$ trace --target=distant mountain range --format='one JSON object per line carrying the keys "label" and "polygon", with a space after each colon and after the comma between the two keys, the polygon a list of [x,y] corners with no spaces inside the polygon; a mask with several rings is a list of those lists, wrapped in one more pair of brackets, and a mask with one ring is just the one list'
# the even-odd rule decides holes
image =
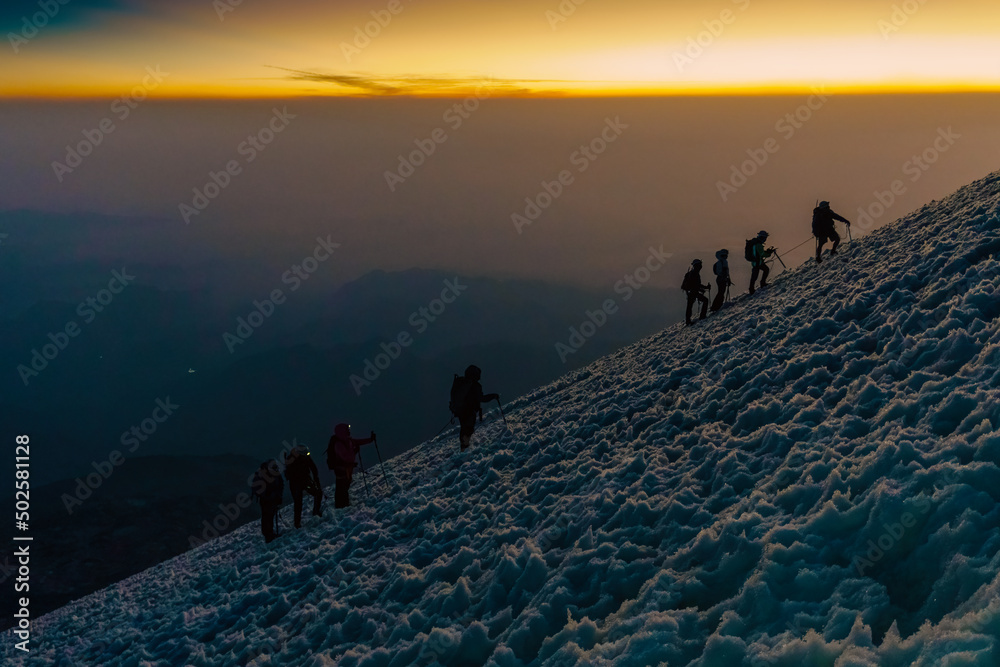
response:
{"label": "distant mountain range", "polygon": [[[316,457],[325,485],[333,481],[323,462],[326,442],[336,422],[349,421],[358,433],[377,430],[381,454],[387,459],[434,435],[449,423],[448,394],[453,375],[473,362],[482,367],[485,390],[500,393],[505,402],[680,319],[683,304],[676,294],[645,286],[626,302],[620,293],[530,281],[467,277],[439,271],[372,272],[333,290],[297,295],[269,308],[266,293],[239,287],[243,259],[185,257],[186,265],[167,266],[148,253],[136,255],[115,233],[122,221],[89,216],[30,215],[22,212],[0,214],[0,232],[9,234],[0,250],[0,389],[0,428],[12,441],[14,433],[31,436],[32,529],[39,544],[38,610],[53,608],[183,551],[192,532],[233,498],[262,459],[277,456],[287,441],[308,444]],[[617,313],[600,315],[607,299],[616,299]],[[156,238],[155,224],[147,223],[142,239]],[[232,527],[258,515],[252,507]],[[376,463],[374,452],[366,451],[367,464]]]}
{"label": "distant mountain range", "polygon": [[[528,281],[470,277],[419,269],[391,273],[375,271],[325,294],[266,305],[267,293],[252,291],[249,298],[220,297],[240,290],[195,277],[181,290],[175,267],[123,263],[120,250],[108,249],[105,260],[74,259],[64,243],[53,249],[31,239],[57,222],[27,223],[12,214],[4,214],[0,227],[19,229],[3,247],[0,277],[11,287],[19,273],[35,274],[43,266],[46,284],[4,291],[5,319],[0,319],[0,405],[0,426],[6,433],[27,432],[39,443],[38,483],[83,475],[117,448],[128,456],[241,453],[257,458],[271,455],[284,439],[297,438],[321,453],[334,424],[343,420],[379,433],[384,455],[396,454],[436,433],[448,421],[447,396],[453,374],[474,363],[482,367],[484,386],[508,399],[653,332],[681,316],[682,299],[651,286],[638,291],[628,302],[613,292]],[[59,230],[82,244],[114,227],[107,221],[82,220],[81,229],[100,228],[95,232],[67,231],[65,221],[57,217]],[[152,423],[157,400],[168,400],[179,406],[166,420]],[[214,269],[215,280],[239,281],[236,265]],[[113,294],[112,271],[139,277]],[[620,310],[602,323],[601,305],[616,298]],[[144,426],[153,434],[135,439],[127,432]]]}

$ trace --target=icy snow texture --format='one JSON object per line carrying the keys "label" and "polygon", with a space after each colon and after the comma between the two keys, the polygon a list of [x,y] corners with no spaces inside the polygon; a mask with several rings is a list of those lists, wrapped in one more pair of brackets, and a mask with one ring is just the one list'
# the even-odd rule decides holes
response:
{"label": "icy snow texture", "polygon": [[[514,435],[488,427],[465,457],[452,432],[390,462],[402,490],[388,498],[314,520],[265,547],[255,524],[48,615],[33,625],[38,641],[25,665],[427,665],[879,666],[1000,664],[1000,508],[1000,321],[1000,172],[858,240],[842,257],[782,274],[772,287],[689,330],[678,325],[513,402],[507,412]],[[21,661],[7,636],[6,658]]]}

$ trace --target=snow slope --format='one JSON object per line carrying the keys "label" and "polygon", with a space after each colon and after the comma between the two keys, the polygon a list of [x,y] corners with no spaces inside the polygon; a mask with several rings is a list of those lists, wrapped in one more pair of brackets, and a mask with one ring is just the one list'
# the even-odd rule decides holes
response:
{"label": "snow slope", "polygon": [[312,520],[265,547],[254,524],[66,607],[34,623],[38,643],[25,661],[6,636],[2,655],[15,664],[48,665],[520,665],[883,666],[1000,664],[1000,291],[1000,171],[855,242],[845,257],[784,273],[770,288],[689,330],[678,325],[515,401],[506,409],[513,435],[492,423],[463,458],[452,432],[391,461],[401,489],[391,497]]}

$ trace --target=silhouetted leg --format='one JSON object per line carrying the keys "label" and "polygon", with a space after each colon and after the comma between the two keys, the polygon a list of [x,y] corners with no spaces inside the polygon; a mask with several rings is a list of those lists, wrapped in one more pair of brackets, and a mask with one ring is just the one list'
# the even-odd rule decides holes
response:
{"label": "silhouetted leg", "polygon": [[697,298],[701,300],[701,306],[700,319],[705,319],[707,316],[709,301],[707,297],[699,293]]}
{"label": "silhouetted leg", "polygon": [[690,325],[692,323],[692,319],[691,319],[693,308],[695,301],[695,293],[691,292],[688,292],[687,295],[686,320],[686,324]]}
{"label": "silhouetted leg", "polygon": [[761,266],[762,279],[761,280],[760,285],[762,288],[767,286],[767,281],[769,274],[770,268],[765,264]]}
{"label": "silhouetted leg", "polygon": [[267,544],[275,538],[275,532],[274,530],[277,511],[277,506],[269,503],[261,503],[261,531]]}
{"label": "silhouetted leg", "polygon": [[301,527],[301,519],[303,500],[303,488],[297,485],[290,485],[290,490],[293,501],[294,525],[297,529]]}
{"label": "silhouetted leg", "polygon": [[349,498],[349,488],[351,481],[350,471],[344,470],[336,470],[335,501],[335,508],[345,508],[350,505]]}
{"label": "silhouetted leg", "polygon": [[718,292],[711,307],[712,311],[719,311],[723,306],[725,299],[727,285],[725,278],[719,277],[717,281]]}
{"label": "silhouetted leg", "polygon": [[830,239],[834,242],[831,251],[831,255],[836,255],[838,246],[841,242],[841,237],[837,234],[835,230],[831,230],[829,234]]}
{"label": "silhouetted leg", "polygon": [[473,414],[460,415],[460,441],[461,451],[465,451],[471,444],[471,439],[475,429],[476,417],[476,413],[471,413]]}
{"label": "silhouetted leg", "polygon": [[321,505],[323,494],[321,489],[317,488],[312,490],[312,493],[314,497],[313,511],[313,515],[317,516],[321,516]]}
{"label": "silhouetted leg", "polygon": [[755,285],[758,278],[760,274],[760,267],[755,265],[754,265],[752,269],[749,291],[751,295],[755,292]]}

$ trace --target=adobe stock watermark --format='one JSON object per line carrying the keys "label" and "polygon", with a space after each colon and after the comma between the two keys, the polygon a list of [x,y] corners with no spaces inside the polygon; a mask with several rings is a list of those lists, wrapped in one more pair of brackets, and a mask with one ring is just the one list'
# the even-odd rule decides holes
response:
{"label": "adobe stock watermark", "polygon": [[236,148],[237,155],[243,158],[242,162],[235,158],[228,160],[220,171],[210,171],[204,186],[192,188],[193,194],[190,204],[183,202],[179,204],[179,212],[185,224],[189,224],[192,218],[202,212],[233,182],[234,178],[241,174],[244,166],[253,162],[297,116],[288,112],[286,107],[279,111],[275,106],[271,119],[256,133],[247,136]]}
{"label": "adobe stock watermark", "polygon": [[[913,156],[902,165],[901,169],[903,176],[907,176],[910,183],[917,183],[944,154],[948,152],[962,136],[955,132],[950,125],[948,128],[938,128],[938,135],[929,146],[919,154]],[[872,193],[875,200],[868,205],[859,207],[856,221],[858,228],[864,231],[871,229],[878,220],[887,213],[899,198],[907,193],[909,187],[903,179],[894,179],[886,190],[877,190]]]}
{"label": "adobe stock watermark", "polygon": [[[405,182],[436,153],[438,147],[448,141],[449,135],[445,127],[436,127],[426,138],[414,140],[415,149],[407,154],[399,154],[396,170],[385,170],[384,177],[390,192],[395,192],[397,187]],[[481,106],[481,102],[492,96],[494,87],[488,84],[480,84],[473,94],[454,104],[443,113],[442,120],[452,132],[458,131]]]}
{"label": "adobe stock watermark", "polygon": [[617,141],[629,126],[620,120],[620,116],[616,116],[613,120],[609,117],[605,119],[605,125],[599,134],[589,142],[581,145],[569,157],[570,165],[576,169],[576,174],[570,169],[561,170],[552,181],[542,180],[539,192],[533,197],[526,197],[524,212],[514,212],[510,217],[515,229],[519,235],[523,234],[524,228],[530,226],[564,194],[567,188],[575,183],[577,174],[582,174],[607,151],[608,147]]}
{"label": "adobe stock watermark", "polygon": [[915,513],[907,511],[901,514],[897,522],[883,523],[883,531],[877,538],[868,540],[867,544],[868,548],[863,557],[855,556],[852,560],[852,564],[855,568],[859,576],[864,576],[865,570],[873,567],[880,561],[900,542],[907,532],[918,524],[918,518],[929,513],[932,508],[931,500],[922,494],[915,500]]}
{"label": "adobe stock watermark", "polygon": [[[762,146],[745,150],[748,158],[740,163],[731,165],[729,178],[725,181],[720,180],[715,184],[723,202],[727,202],[730,196],[736,193],[770,161],[771,157],[780,151],[782,145],[780,139],[772,136],[763,142]],[[785,142],[789,141],[830,101],[824,86],[812,88],[813,94],[800,106],[778,119],[774,126],[775,130]]]}
{"label": "adobe stock watermark", "polygon": [[362,389],[369,387],[402,355],[403,350],[410,347],[415,341],[414,335],[420,335],[427,331],[430,327],[469,287],[460,283],[460,278],[456,277],[452,279],[446,279],[439,296],[412,313],[407,320],[414,333],[407,329],[401,330],[391,342],[379,344],[382,351],[371,358],[365,358],[361,375],[353,374],[348,378],[357,396],[361,395]]}
{"label": "adobe stock watermark", "polygon": [[[223,332],[223,340],[230,354],[233,354],[238,346],[244,344],[275,312],[278,307],[286,303],[288,295],[280,288],[274,288],[263,301],[254,300],[252,309],[246,317],[240,316],[236,318],[236,326],[233,333]],[[330,234],[326,238],[316,237],[317,244],[310,255],[284,272],[281,277],[282,284],[289,286],[288,293],[294,293],[317,271],[320,265],[328,260],[336,249],[340,248],[340,244],[332,242]]]}
{"label": "adobe stock watermark", "polygon": [[[76,319],[71,319],[56,333],[49,332],[47,337],[49,341],[38,348],[32,348],[30,361],[26,364],[19,364],[16,369],[24,385],[28,386],[31,379],[39,376],[68,346],[71,340],[82,334],[82,328]],[[116,295],[120,294],[136,277],[128,274],[124,266],[121,271],[113,270],[107,288],[101,289],[93,297],[88,297],[78,305],[75,312],[81,318],[83,325],[89,324],[112,303]]]}
{"label": "adobe stock watermark", "polygon": [[575,523],[593,519],[596,514],[583,502],[576,502],[571,504],[571,509],[560,514],[548,528],[540,532],[535,542],[540,551],[546,552],[553,548],[565,539],[571,528]]}
{"label": "adobe stock watermark", "polygon": [[[62,493],[61,499],[68,514],[72,515],[75,507],[82,506],[84,501],[90,498],[96,490],[100,488],[126,460],[125,453],[117,449],[110,452],[106,461],[92,461],[91,466],[95,471],[82,478],[76,478],[76,487],[73,494]],[[159,426],[168,420],[180,406],[172,402],[169,396],[154,401],[155,406],[150,415],[120,435],[120,442],[128,454],[132,454],[158,430]]]}
{"label": "adobe stock watermark", "polygon": [[354,28],[354,39],[350,42],[341,41],[340,48],[347,62],[351,63],[353,58],[359,55],[379,37],[395,18],[405,10],[405,6],[401,0],[389,0],[384,9],[374,10],[370,12],[373,20],[369,21]]}
{"label": "adobe stock watermark", "polygon": [[225,15],[236,11],[236,8],[243,4],[244,0],[213,0],[212,5],[221,23],[225,20]]}
{"label": "adobe stock watermark", "polygon": [[[680,51],[675,51],[673,55],[673,61],[679,72],[683,73],[685,68],[691,65],[707,51],[724,33],[728,26],[735,24],[740,14],[729,8],[721,10],[719,17],[701,22],[705,28],[696,35],[688,38],[684,49]],[[750,7],[750,0],[730,0],[740,12],[744,12]]]}
{"label": "adobe stock watermark", "polygon": [[906,0],[899,4],[893,4],[891,13],[888,19],[884,18],[880,18],[877,22],[877,27],[885,40],[888,40],[892,34],[901,30],[919,11],[927,2],[927,0]]}
{"label": "adobe stock watermark", "polygon": [[[584,321],[578,326],[570,327],[568,342],[559,341],[555,345],[555,350],[564,365],[570,356],[580,351],[590,339],[594,337],[600,329],[606,325],[611,317],[619,312],[620,306],[615,297],[604,300],[599,309],[592,311],[586,311]],[[627,302],[651,280],[653,274],[663,268],[672,254],[664,252],[661,244],[659,248],[650,247],[646,261],[614,284],[614,292],[622,297],[622,303]]]}
{"label": "adobe stock watermark", "polygon": [[546,10],[545,17],[553,31],[557,30],[559,24],[564,23],[572,16],[573,16],[579,7],[584,4],[588,0],[562,0],[555,10]]}
{"label": "adobe stock watermark", "polygon": [[148,96],[151,91],[157,88],[170,73],[161,71],[158,64],[155,68],[147,65],[141,84],[135,86],[126,94],[114,100],[109,107],[110,114],[97,123],[95,128],[82,130],[83,139],[75,144],[66,146],[66,154],[63,162],[53,161],[51,165],[58,182],[63,182],[64,176],[71,173],[81,165],[86,157],[90,156],[98,146],[104,143],[106,137],[116,130],[115,118],[121,122],[125,121],[131,114]]}
{"label": "adobe stock watermark", "polygon": [[39,0],[38,5],[41,10],[28,16],[22,17],[22,24],[19,33],[9,32],[7,36],[15,54],[19,53],[22,46],[38,35],[43,28],[60,13],[62,7],[72,0]]}

